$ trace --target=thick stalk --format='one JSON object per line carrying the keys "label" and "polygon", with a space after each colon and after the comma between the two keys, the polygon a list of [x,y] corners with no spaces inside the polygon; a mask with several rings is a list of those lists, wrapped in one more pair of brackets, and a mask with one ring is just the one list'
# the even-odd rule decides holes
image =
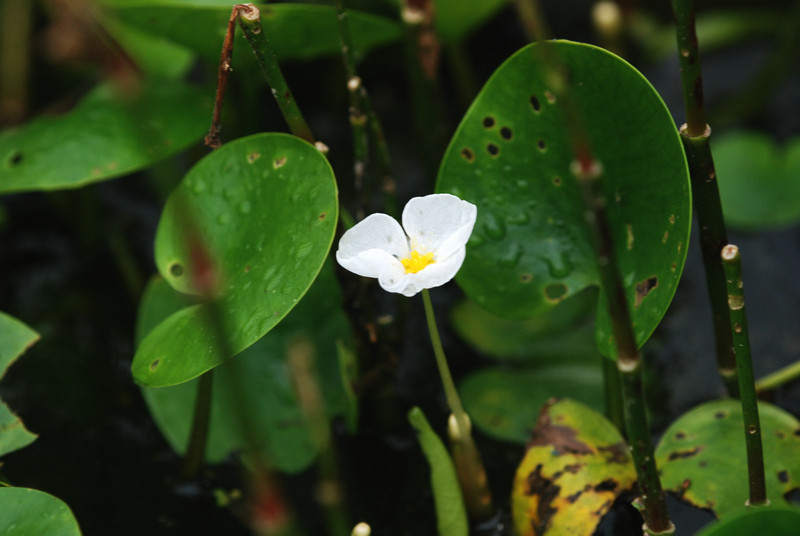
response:
{"label": "thick stalk", "polygon": [[233,9],[239,8],[238,22],[253,51],[259,65],[271,89],[273,95],[292,133],[297,136],[313,144],[315,140],[310,129],[298,107],[280,68],[274,53],[261,23],[260,10],[252,4],[240,4]]}
{"label": "thick stalk", "polygon": [[213,378],[213,369],[201,375],[198,381],[197,392],[195,400],[189,441],[181,470],[182,478],[189,479],[196,477],[204,461],[210,422]]}
{"label": "thick stalk", "polygon": [[718,368],[729,394],[738,397],[735,358],[732,351],[732,342],[724,272],[719,254],[728,241],[716,179],[716,174],[709,144],[711,129],[706,123],[703,94],[702,75],[695,24],[695,14],[692,0],[673,0],[672,4],[676,23],[676,32],[681,70],[681,76],[686,114],[686,124],[681,127],[681,135],[689,165],[695,211],[700,229],[700,244],[706,276],[707,287],[712,310]]}
{"label": "thick stalk", "polygon": [[609,359],[602,358],[604,382],[604,393],[606,405],[606,414],[609,419],[622,434],[626,434],[625,426],[624,407],[622,392],[621,376],[616,363]]}
{"label": "thick stalk", "polygon": [[593,159],[588,167],[576,161],[573,170],[580,183],[585,209],[585,218],[591,228],[602,289],[606,293],[617,352],[617,366],[621,375],[624,404],[624,414],[628,439],[637,472],[644,524],[646,534],[674,534],[674,527],[669,518],[665,500],[654,458],[654,451],[646,414],[646,407],[642,384],[641,359],[632,326],[630,312],[615,256],[613,240],[606,213],[606,198],[601,187],[602,165]]}
{"label": "thick stalk", "polygon": [[755,387],[741,273],[741,256],[737,246],[728,244],[722,250],[721,256],[725,271],[731,323],[730,328],[733,340],[733,348],[735,353],[745,433],[749,482],[749,497],[748,504],[752,506],[761,506],[769,503],[766,493],[761,432]]}
{"label": "thick stalk", "polygon": [[492,517],[495,513],[484,467],[472,437],[470,420],[464,410],[447,363],[435,318],[429,292],[425,288],[422,293],[427,322],[435,357],[448,405],[452,413],[448,426],[448,430],[452,444],[452,452],[464,498],[469,517],[476,521],[483,521]]}

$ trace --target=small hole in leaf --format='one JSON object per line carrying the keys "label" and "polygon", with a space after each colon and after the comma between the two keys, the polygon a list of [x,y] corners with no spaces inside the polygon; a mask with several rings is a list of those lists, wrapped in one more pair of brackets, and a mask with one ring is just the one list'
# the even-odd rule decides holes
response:
{"label": "small hole in leaf", "polygon": [[471,163],[475,161],[475,155],[471,149],[467,147],[466,147],[464,148],[463,148],[460,154],[466,160]]}
{"label": "small hole in leaf", "polygon": [[318,216],[318,219],[321,221],[326,219],[327,215],[327,214],[325,211]]}
{"label": "small hole in leaf", "polygon": [[559,176],[555,176],[552,180],[553,184],[558,187],[559,185],[560,187],[562,183],[562,179]]}
{"label": "small hole in leaf", "polygon": [[184,272],[184,268],[183,267],[180,263],[176,262],[172,264],[171,264],[169,268],[169,271],[172,276],[177,278],[182,276]]}
{"label": "small hole in leaf", "polygon": [[520,275],[519,279],[521,283],[529,283],[533,278],[532,274],[528,273],[524,273]]}
{"label": "small hole in leaf", "polygon": [[789,482],[789,475],[788,471],[784,470],[777,472],[778,480],[782,483],[786,484],[785,483]]}
{"label": "small hole in leaf", "polygon": [[726,417],[727,413],[723,411],[719,411],[714,414],[714,418],[717,419],[722,419]]}
{"label": "small hole in leaf", "polygon": [[150,363],[149,368],[151,371],[155,371],[159,366],[161,361],[160,358],[158,359],[156,359]]}
{"label": "small hole in leaf", "polygon": [[556,302],[560,301],[565,298],[568,292],[567,286],[562,283],[554,283],[545,287],[544,292],[546,299],[551,302]]}
{"label": "small hole in leaf", "polygon": [[511,140],[513,136],[513,131],[508,127],[502,127],[500,131],[500,136],[506,140]]}
{"label": "small hole in leaf", "polygon": [[537,96],[535,95],[531,95],[530,99],[530,103],[534,111],[539,112],[541,108],[541,104]]}
{"label": "small hole in leaf", "polygon": [[484,127],[488,129],[492,128],[495,124],[495,120],[492,116],[488,116],[483,119],[482,123]]}
{"label": "small hole in leaf", "polygon": [[247,159],[248,163],[252,164],[253,163],[261,157],[259,156],[261,156],[259,152],[251,152],[247,157]]}
{"label": "small hole in leaf", "polygon": [[279,158],[274,161],[273,165],[274,169],[277,169],[281,167],[286,164],[287,159],[285,156]]}
{"label": "small hole in leaf", "polygon": [[18,165],[22,162],[23,158],[23,153],[17,150],[12,153],[8,159],[8,166],[13,167]]}
{"label": "small hole in leaf", "polygon": [[537,143],[537,146],[541,152],[546,150],[546,143],[544,140],[540,139]]}
{"label": "small hole in leaf", "polygon": [[492,143],[488,143],[486,147],[488,153],[492,156],[497,156],[499,153],[499,148],[496,144]]}
{"label": "small hole in leaf", "polygon": [[681,440],[686,438],[687,437],[685,433],[686,432],[679,431],[674,435],[675,440]]}
{"label": "small hole in leaf", "polygon": [[643,281],[636,283],[635,290],[635,300],[634,307],[637,308],[641,305],[643,299],[654,289],[658,286],[658,276],[652,276]]}

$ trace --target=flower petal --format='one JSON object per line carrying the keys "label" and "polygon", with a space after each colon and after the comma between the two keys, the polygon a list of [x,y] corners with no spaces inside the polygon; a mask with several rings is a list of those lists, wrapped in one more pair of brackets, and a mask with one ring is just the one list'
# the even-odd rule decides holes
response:
{"label": "flower petal", "polygon": [[404,208],[402,217],[403,227],[409,238],[412,249],[417,249],[420,253],[435,252],[436,261],[444,260],[461,248],[465,246],[471,234],[477,215],[477,207],[470,203],[450,194],[433,194],[428,196],[412,198]]}
{"label": "flower petal", "polygon": [[369,216],[344,233],[340,240],[336,254],[337,262],[345,268],[359,275],[367,277],[378,277],[385,265],[394,261],[401,266],[397,258],[406,258],[409,254],[408,240],[399,223],[386,214],[377,213]]}

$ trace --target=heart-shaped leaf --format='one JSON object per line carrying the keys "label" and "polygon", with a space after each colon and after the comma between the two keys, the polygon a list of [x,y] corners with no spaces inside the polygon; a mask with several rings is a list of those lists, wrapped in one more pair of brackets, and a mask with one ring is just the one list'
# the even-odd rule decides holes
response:
{"label": "heart-shaped leaf", "polygon": [[[191,48],[208,61],[218,62],[233,2],[206,2],[201,5],[197,3],[156,0],[105,0],[119,20],[155,35],[164,37]],[[278,3],[259,6],[265,30],[277,59],[310,59],[322,56],[341,54],[341,42],[339,36],[335,10],[333,6]],[[354,52],[358,58],[372,48],[398,40],[403,33],[400,24],[385,18],[348,9],[348,17]],[[234,69],[258,69],[245,39],[237,39],[233,62]]]}
{"label": "heart-shaped leaf", "polygon": [[[178,291],[193,293],[198,279],[213,278],[219,293],[213,305],[197,305],[180,310],[158,325],[140,344],[132,365],[135,380],[149,386],[168,386],[187,381],[220,364],[258,340],[281,320],[300,300],[316,277],[330,249],[337,218],[338,204],[335,178],[328,162],[313,146],[291,135],[271,133],[255,135],[226,144],[205,157],[192,168],[167,202],[158,228],[155,245],[157,266],[162,276]],[[225,338],[224,343],[218,340],[218,332]]]}
{"label": "heart-shaped leaf", "polygon": [[[671,302],[685,259],[691,218],[689,177],[685,157],[675,125],[660,97],[640,73],[615,55],[593,46],[568,42],[539,42],[520,50],[497,69],[468,110],[446,153],[439,172],[437,190],[454,194],[478,205],[478,218],[457,280],[467,294],[480,305],[496,313],[519,318],[530,317],[555,306],[561,300],[599,282],[596,262],[577,181],[571,173],[574,146],[562,106],[548,80],[548,62],[559,61],[569,72],[568,81],[574,104],[589,134],[596,158],[603,164],[602,185],[608,201],[607,211],[619,266],[633,320],[637,341],[641,344],[649,337]],[[605,298],[600,292],[596,338],[603,355],[615,355]]]}
{"label": "heart-shaped leaf", "polygon": [[0,534],[5,535],[34,536],[80,536],[81,532],[75,519],[68,506],[58,498],[38,490],[14,487],[0,487],[0,509],[3,514],[0,518]]}
{"label": "heart-shaped leaf", "polygon": [[542,407],[550,398],[571,396],[595,408],[602,408],[604,404],[602,371],[600,365],[600,356],[595,354],[593,362],[580,365],[549,365],[521,368],[507,368],[495,367],[482,369],[469,375],[460,383],[459,388],[466,409],[475,425],[488,435],[506,441],[525,443],[530,438],[531,430]]}
{"label": "heart-shaped leaf", "polygon": [[[302,471],[315,459],[318,447],[294,391],[292,375],[286,357],[294,340],[309,339],[314,346],[316,376],[325,399],[325,407],[329,417],[340,414],[347,409],[345,384],[340,371],[337,353],[337,342],[349,340],[349,325],[341,309],[338,288],[331,266],[327,266],[297,306],[271,332],[233,359],[214,369],[210,426],[205,455],[208,463],[218,463],[234,452],[242,452],[247,456],[254,449],[261,451],[276,469],[287,472]],[[197,379],[178,385],[159,388],[142,388],[143,395],[157,425],[174,450],[182,455],[187,447],[198,384]],[[188,305],[189,297],[174,290],[160,277],[156,276],[150,282],[141,303],[137,325],[137,340],[141,339],[168,316]],[[248,414],[237,420],[243,408],[247,408]],[[241,428],[249,423],[247,433]]]}
{"label": "heart-shaped leaf", "polygon": [[562,535],[589,536],[593,534],[603,515],[607,512],[618,495],[632,486],[637,478],[629,448],[615,427],[602,415],[580,403],[566,399],[550,402],[542,409],[524,458],[516,472],[512,494],[512,515],[516,533],[522,536]]}
{"label": "heart-shaped leaf", "polygon": [[[0,311],[0,378],[1,380],[9,366],[33,344],[39,339],[39,335],[34,331],[14,318]],[[5,404],[0,401],[0,456],[24,447],[34,441],[37,436],[28,431],[21,420],[9,410]]]}
{"label": "heart-shaped leaf", "polygon": [[800,138],[792,139],[780,150],[768,136],[753,132],[735,132],[714,140],[713,145],[715,165],[725,220],[733,226],[745,229],[759,229],[790,225],[800,221]]}
{"label": "heart-shaped leaf", "polygon": [[83,99],[74,109],[59,117],[40,117],[21,127],[0,133],[0,193],[37,190],[50,190],[79,187],[89,183],[110,179],[141,169],[183,149],[200,138],[208,128],[213,93],[203,91],[173,80],[161,80],[147,85],[134,97],[120,95],[109,85],[100,86]]}
{"label": "heart-shaped leaf", "polygon": [[[685,501],[700,508],[711,510],[716,516],[723,516],[743,507],[748,498],[748,484],[745,434],[740,401],[734,400],[719,400],[700,405],[683,415],[668,428],[656,449],[656,460],[662,476],[662,487],[675,493]],[[759,406],[759,418],[761,423],[767,495],[773,505],[785,505],[784,495],[800,486],[800,422],[791,415],[776,407],[762,402]]]}

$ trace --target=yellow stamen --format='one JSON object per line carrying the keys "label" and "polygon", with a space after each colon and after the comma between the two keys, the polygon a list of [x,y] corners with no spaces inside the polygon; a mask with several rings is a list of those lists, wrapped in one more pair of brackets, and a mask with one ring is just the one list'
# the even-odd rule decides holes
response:
{"label": "yellow stamen", "polygon": [[423,255],[420,255],[416,250],[412,250],[409,258],[401,259],[401,262],[405,269],[405,273],[417,273],[429,265],[435,262],[433,259],[434,253],[430,252]]}

